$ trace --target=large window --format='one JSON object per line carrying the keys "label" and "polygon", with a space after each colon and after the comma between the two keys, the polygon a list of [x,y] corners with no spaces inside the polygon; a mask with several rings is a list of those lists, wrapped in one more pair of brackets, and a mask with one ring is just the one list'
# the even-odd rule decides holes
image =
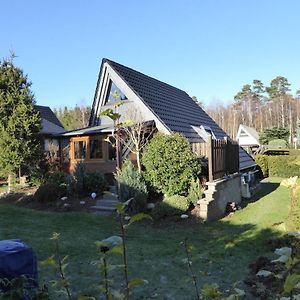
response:
{"label": "large window", "polygon": [[93,139],[89,141],[90,153],[90,159],[99,159],[103,158],[102,145],[102,140],[100,139]]}
{"label": "large window", "polygon": [[84,141],[75,141],[74,144],[74,158],[77,159],[85,159],[86,157],[86,142]]}
{"label": "large window", "polygon": [[106,103],[119,101],[124,100],[128,99],[127,98],[123,92],[114,84],[112,80],[110,80],[107,94],[106,99]]}

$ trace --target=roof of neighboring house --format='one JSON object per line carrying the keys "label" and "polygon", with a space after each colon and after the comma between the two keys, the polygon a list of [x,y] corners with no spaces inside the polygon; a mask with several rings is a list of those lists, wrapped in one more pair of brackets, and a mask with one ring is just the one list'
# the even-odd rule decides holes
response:
{"label": "roof of neighboring house", "polygon": [[[104,63],[108,63],[111,67],[122,79],[127,85],[164,125],[169,131],[181,133],[192,143],[205,142],[198,133],[195,127],[199,127],[203,126],[211,129],[217,139],[222,139],[225,137],[229,137],[215,122],[187,93],[177,88],[125,66],[108,59],[103,59],[98,81],[99,82]],[[253,159],[244,150],[240,148],[240,169],[248,168],[256,165]],[[91,120],[95,118],[94,113],[95,113],[94,106],[97,105],[97,99],[95,95],[93,106],[93,111],[91,115]],[[96,93],[97,96],[97,88]]]}
{"label": "roof of neighboring house", "polygon": [[50,107],[46,106],[35,105],[35,109],[40,113],[42,129],[41,129],[40,133],[45,134],[58,134],[64,132],[65,130],[63,126],[54,113],[51,109]]}
{"label": "roof of neighboring house", "polygon": [[238,140],[243,130],[249,137],[250,137],[254,138],[257,142],[257,145],[261,144],[259,142],[259,135],[255,129],[251,127],[241,124],[240,124],[237,135],[237,140]]}
{"label": "roof of neighboring house", "polygon": [[89,135],[103,133],[108,133],[113,131],[113,128],[112,128],[108,126],[98,125],[100,126],[94,126],[78,129],[65,132],[59,135],[62,137],[81,136],[85,135]]}

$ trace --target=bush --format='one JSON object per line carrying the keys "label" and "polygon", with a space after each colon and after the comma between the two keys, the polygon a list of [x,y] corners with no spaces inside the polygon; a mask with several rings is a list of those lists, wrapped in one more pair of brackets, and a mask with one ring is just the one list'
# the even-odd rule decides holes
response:
{"label": "bush", "polygon": [[172,195],[174,196],[167,197],[161,202],[157,204],[156,205],[152,211],[152,215],[155,219],[159,219],[165,217],[177,215],[180,215],[187,211],[189,207],[189,201],[186,197],[178,195]]}
{"label": "bush", "polygon": [[269,141],[268,145],[273,146],[278,146],[283,148],[287,148],[287,146],[288,146],[286,141],[282,139],[274,139],[270,141]]}
{"label": "bush", "polygon": [[179,134],[163,135],[165,134],[157,133],[145,147],[142,157],[142,163],[145,168],[145,174],[146,180],[150,182],[157,190],[169,196],[176,195],[187,195],[191,181],[199,175],[201,170],[200,164],[198,162],[195,154],[191,151],[189,143],[186,138]]}
{"label": "bush", "polygon": [[40,186],[46,182],[46,177],[44,173],[39,169],[36,169],[32,171],[30,175],[30,183],[34,185],[35,186]]}
{"label": "bush", "polygon": [[104,177],[103,174],[102,174],[98,172],[95,172],[91,173],[87,173],[84,178],[84,192],[90,194],[93,192],[96,192],[97,194],[101,194],[105,191],[106,187],[106,182]]}
{"label": "bush", "polygon": [[289,129],[281,127],[272,127],[274,128],[269,128],[260,133],[259,138],[260,143],[266,145],[270,142],[269,141],[276,139],[282,139],[286,141],[288,140],[289,133]]}
{"label": "bush", "polygon": [[86,171],[85,166],[83,163],[77,163],[75,167],[72,179],[72,187],[73,192],[79,195],[83,195],[84,193],[84,183],[86,175]]}
{"label": "bush", "polygon": [[49,183],[52,183],[58,186],[60,186],[66,183],[66,173],[62,171],[55,171],[57,172],[50,173],[46,176],[47,180],[45,180]]}
{"label": "bush", "polygon": [[200,183],[200,180],[197,178],[198,179],[194,180],[191,182],[188,194],[188,199],[189,203],[194,205],[195,207],[197,204],[198,200],[202,199],[203,189]]}
{"label": "bush", "polygon": [[125,161],[120,171],[119,169],[115,175],[116,180],[120,183],[120,190],[121,200],[125,202],[126,201],[132,198],[134,199],[130,202],[129,209],[129,213],[136,213],[141,212],[146,210],[147,198],[148,194],[146,184],[142,174],[135,170],[133,164],[129,161]]}
{"label": "bush", "polygon": [[55,201],[60,199],[63,195],[63,192],[61,188],[55,184],[51,183],[44,183],[46,184],[42,184],[35,193],[34,195],[34,199],[42,203],[55,202]]}
{"label": "bush", "polygon": [[86,196],[91,194],[92,191],[98,194],[102,194],[105,190],[107,185],[104,177],[102,173],[96,172],[86,173],[85,165],[81,163],[77,163],[74,171],[73,175],[65,176],[65,181],[67,188],[69,194],[76,194],[80,196]]}
{"label": "bush", "polygon": [[269,172],[268,161],[268,156],[266,155],[259,154],[255,156],[255,161],[260,168],[262,172],[263,177],[268,177]]}
{"label": "bush", "polygon": [[300,176],[300,166],[294,163],[296,157],[294,156],[269,156],[268,158],[269,176],[275,176],[285,178],[295,176]]}

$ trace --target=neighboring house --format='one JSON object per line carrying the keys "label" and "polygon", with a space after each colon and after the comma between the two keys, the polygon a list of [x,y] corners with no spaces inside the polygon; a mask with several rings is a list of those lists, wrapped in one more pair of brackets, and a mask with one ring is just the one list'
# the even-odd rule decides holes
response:
{"label": "neighboring house", "polygon": [[[230,139],[228,136],[187,93],[177,88],[122,65],[107,59],[103,59],[100,70],[89,122],[89,127],[72,131],[66,132],[60,135],[65,145],[70,144],[69,157],[63,160],[70,163],[69,168],[72,172],[77,162],[84,162],[92,170],[96,170],[106,173],[116,169],[116,164],[114,150],[109,143],[103,140],[113,131],[113,124],[112,120],[104,116],[100,116],[100,113],[109,108],[113,109],[116,102],[122,101],[124,103],[118,108],[118,113],[122,114],[121,120],[134,119],[143,122],[150,121],[154,122],[158,131],[165,133],[178,132],[185,136],[189,141],[194,150],[199,143],[206,143],[210,135],[214,139]],[[239,153],[240,171],[244,171],[255,167],[255,162],[244,150],[240,149]]]}
{"label": "neighboring house", "polygon": [[240,146],[244,148],[247,152],[252,154],[253,153],[258,149],[260,145],[259,140],[259,136],[257,132],[254,128],[249,127],[245,125],[240,124],[237,134],[237,140]]}
{"label": "neighboring house", "polygon": [[50,107],[46,106],[35,105],[35,109],[40,113],[41,120],[41,124],[42,128],[40,132],[40,135],[42,139],[44,147],[44,151],[49,152],[57,152],[58,150],[59,144],[59,140],[56,136],[66,131]]}

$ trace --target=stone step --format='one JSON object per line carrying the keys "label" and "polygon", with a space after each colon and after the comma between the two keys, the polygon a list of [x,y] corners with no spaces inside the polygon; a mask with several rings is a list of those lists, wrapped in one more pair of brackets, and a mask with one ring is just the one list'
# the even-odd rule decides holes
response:
{"label": "stone step", "polygon": [[107,190],[109,191],[105,191],[102,196],[103,197],[109,197],[107,196],[114,197],[118,197],[118,192],[117,194],[116,190]]}
{"label": "stone step", "polygon": [[116,200],[105,200],[101,199],[103,200],[99,200],[96,202],[96,206],[111,206],[111,207],[116,204],[120,202]]}
{"label": "stone step", "polygon": [[110,186],[109,187],[109,192],[114,193],[116,194],[117,192],[117,187],[114,185]]}
{"label": "stone step", "polygon": [[110,194],[106,193],[108,194],[104,194],[101,199],[106,200],[113,200],[118,201],[118,196],[114,194]]}
{"label": "stone step", "polygon": [[116,209],[110,206],[96,205],[95,206],[91,206],[90,208],[91,210],[102,211],[109,211],[113,212],[117,210]]}

